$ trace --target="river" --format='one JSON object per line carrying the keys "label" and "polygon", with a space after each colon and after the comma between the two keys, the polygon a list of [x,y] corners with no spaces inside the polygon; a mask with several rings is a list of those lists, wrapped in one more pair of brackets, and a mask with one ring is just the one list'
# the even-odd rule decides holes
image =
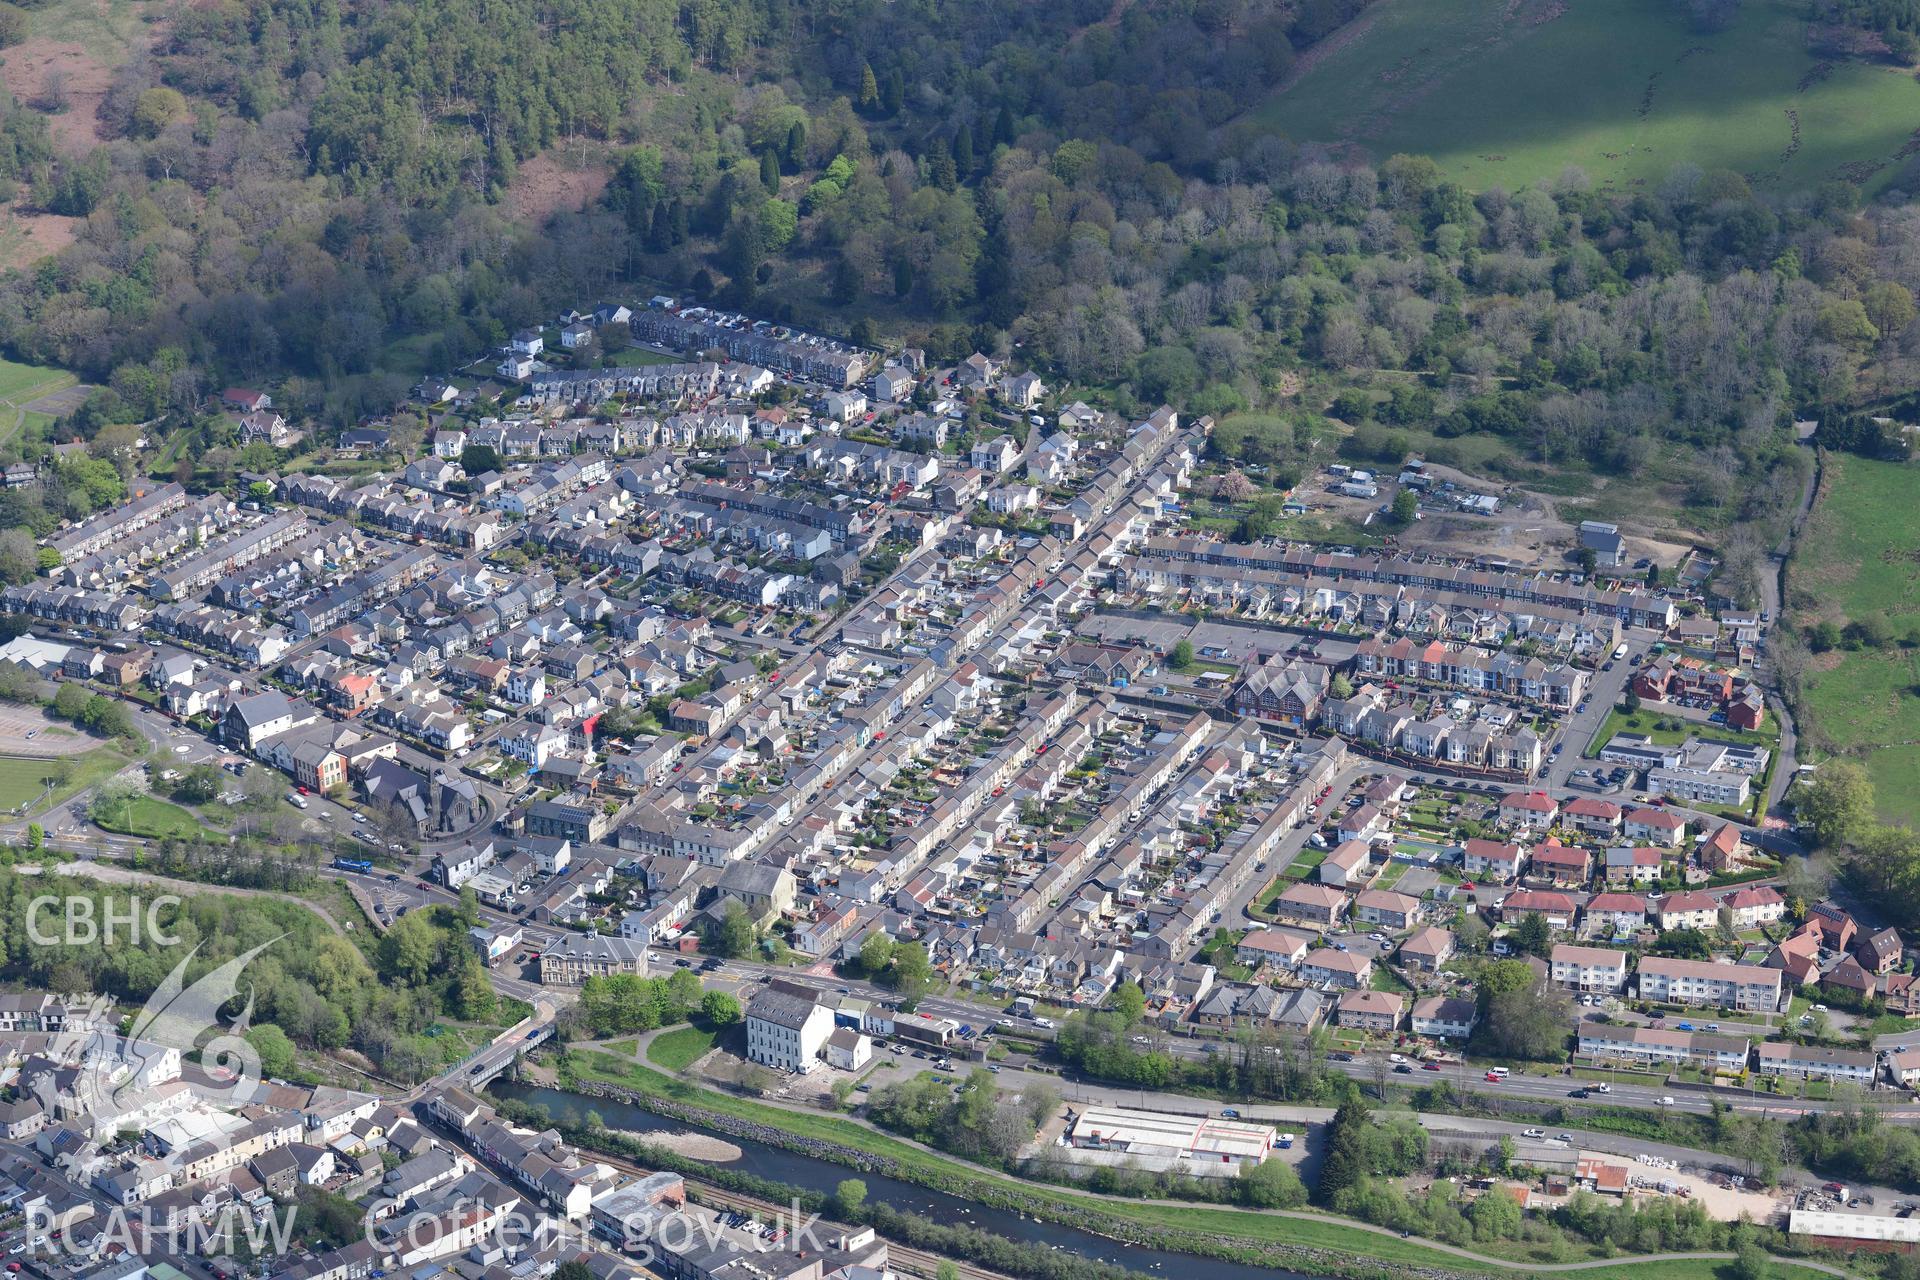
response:
{"label": "river", "polygon": [[502,1080],[490,1087],[499,1096],[546,1107],[555,1120],[580,1125],[589,1110],[597,1113],[608,1128],[644,1133],[712,1132],[743,1149],[743,1159],[716,1168],[738,1168],[790,1185],[828,1194],[845,1178],[856,1177],[867,1185],[869,1199],[940,1223],[963,1223],[1009,1239],[1048,1246],[1156,1277],[1176,1276],[1186,1280],[1312,1280],[1301,1273],[1244,1265],[1213,1258],[1132,1245],[1063,1225],[1022,1217],[877,1173],[861,1172],[833,1163],[656,1114],[612,1098],[586,1097],[555,1089],[522,1085]]}

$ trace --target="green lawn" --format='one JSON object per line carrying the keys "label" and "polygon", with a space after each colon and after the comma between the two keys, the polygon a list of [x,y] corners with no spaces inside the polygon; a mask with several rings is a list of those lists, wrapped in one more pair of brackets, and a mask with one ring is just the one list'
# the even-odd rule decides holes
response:
{"label": "green lawn", "polygon": [[1671,0],[1616,0],[1571,5],[1556,0],[1399,0],[1369,8],[1352,29],[1328,42],[1325,54],[1251,112],[1251,119],[1296,140],[1359,143],[1379,161],[1397,153],[1431,155],[1450,176],[1475,190],[1500,185],[1512,190],[1579,165],[1599,186],[1625,191],[1655,186],[1680,162],[1736,171],[1764,190],[1811,189],[1840,171],[1874,191],[1900,172],[1899,153],[1920,110],[1920,82],[1894,66],[1834,58],[1829,64],[1807,48],[1804,0],[1747,0],[1728,30],[1708,35],[1694,30]]}
{"label": "green lawn", "polygon": [[[103,781],[126,766],[128,759],[113,748],[103,746],[79,755],[53,759],[26,757],[0,756],[0,811],[11,812],[32,803],[44,794],[47,781],[64,773],[66,780],[56,786],[49,802],[56,802]],[[36,806],[35,812],[42,811],[45,806]],[[56,732],[51,726],[46,732]]]}
{"label": "green lawn", "polygon": [[1770,712],[1758,732],[1743,731],[1720,724],[1712,724],[1680,719],[1678,729],[1656,728],[1662,718],[1674,718],[1657,707],[1644,705],[1638,712],[1629,713],[1616,707],[1599,728],[1583,753],[1587,759],[1596,757],[1607,742],[1620,733],[1644,735],[1659,744],[1678,744],[1693,736],[1772,748],[1778,743],[1778,728]]}
{"label": "green lawn", "polygon": [[686,358],[666,354],[639,347],[625,347],[616,351],[604,353],[598,363],[604,367],[641,367],[676,363]]}
{"label": "green lawn", "polygon": [[[1822,497],[1803,534],[1789,576],[1789,591],[1796,604],[1810,600],[1814,615],[1839,624],[1877,614],[1885,615],[1897,637],[1920,622],[1920,509],[1911,498],[1920,473],[1910,466],[1830,453],[1826,457]],[[1920,683],[1920,652],[1895,645],[1885,650],[1838,651],[1814,657],[1804,681],[1803,698],[1807,720],[1841,751],[1860,753],[1873,780],[1883,818],[1903,822],[1920,821],[1920,699],[1912,695]]]}
{"label": "green lawn", "polygon": [[1376,964],[1373,968],[1370,981],[1371,990],[1404,995],[1414,995],[1413,990],[1399,975],[1386,964]]}
{"label": "green lawn", "polygon": [[1877,611],[1888,612],[1899,630],[1906,621],[1920,621],[1920,568],[1908,554],[1920,546],[1920,507],[1912,501],[1918,472],[1911,466],[1830,452],[1824,455],[1823,494],[1805,530],[1795,561],[1793,586],[1816,594],[1824,615],[1842,621]]}
{"label": "green lawn", "polygon": [[23,406],[29,401],[72,385],[77,381],[74,375],[63,370],[0,359],[0,442],[11,440],[25,428],[37,434],[54,421],[47,414],[26,410]]}
{"label": "green lawn", "polygon": [[33,399],[72,384],[75,380],[72,374],[54,368],[30,365],[0,358],[0,400],[15,403]]}
{"label": "green lawn", "polygon": [[[933,1152],[840,1117],[775,1107],[700,1087],[605,1053],[584,1052],[571,1055],[575,1077],[615,1083],[784,1131],[799,1137],[812,1138],[893,1160],[902,1168],[950,1181],[958,1176],[980,1186],[1051,1203],[1058,1212],[1085,1220],[1090,1211],[1156,1228],[1270,1244],[1295,1244],[1399,1263],[1458,1270],[1462,1260],[1431,1248],[1421,1241],[1370,1232],[1330,1217],[1295,1217],[1192,1204],[1154,1203],[1061,1191],[1041,1184],[975,1171]],[[1642,1265],[1623,1258],[1617,1267],[1602,1267],[1578,1273],[1588,1280],[1720,1280],[1719,1264],[1707,1259]],[[1780,1280],[1813,1280],[1817,1273],[1777,1262],[1772,1273]],[[1515,1244],[1512,1271],[1527,1271],[1524,1246]]]}
{"label": "green lawn", "polygon": [[50,760],[19,757],[0,757],[0,808],[10,812],[29,804],[42,794],[52,776]]}
{"label": "green lawn", "polygon": [[648,1061],[669,1071],[678,1072],[685,1070],[714,1047],[719,1037],[719,1031],[703,1026],[689,1025],[656,1035],[647,1047]]}
{"label": "green lawn", "polygon": [[202,824],[189,812],[172,803],[149,796],[137,796],[129,799],[113,814],[96,819],[98,825],[109,831],[146,838],[163,838],[170,835],[186,837],[202,833]]}

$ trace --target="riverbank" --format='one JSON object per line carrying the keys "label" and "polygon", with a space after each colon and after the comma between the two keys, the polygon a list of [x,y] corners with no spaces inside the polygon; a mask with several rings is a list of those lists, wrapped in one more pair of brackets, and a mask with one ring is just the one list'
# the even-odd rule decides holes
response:
{"label": "riverbank", "polygon": [[[1476,1275],[1580,1268],[1582,1274],[1603,1277],[1610,1267],[1641,1280],[1707,1280],[1717,1274],[1718,1255],[1664,1256],[1662,1262],[1614,1260],[1597,1253],[1573,1263],[1518,1252],[1508,1257],[1488,1255],[1310,1211],[1225,1209],[1183,1202],[1124,1200],[1021,1180],[885,1134],[853,1119],[764,1103],[711,1090],[608,1055],[575,1054],[561,1085],[585,1096],[611,1098],[662,1115],[859,1171],[883,1174],[990,1207],[1072,1226],[1121,1242],[1261,1266],[1311,1270],[1328,1275],[1378,1275],[1380,1267],[1461,1274],[1462,1261],[1473,1264]],[[1780,1260],[1781,1280],[1797,1269],[1800,1280],[1850,1273],[1824,1263]]]}

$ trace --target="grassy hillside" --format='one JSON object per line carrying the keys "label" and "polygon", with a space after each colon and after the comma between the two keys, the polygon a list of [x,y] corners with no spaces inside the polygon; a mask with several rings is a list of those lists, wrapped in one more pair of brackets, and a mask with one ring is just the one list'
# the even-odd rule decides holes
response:
{"label": "grassy hillside", "polygon": [[1255,118],[1295,139],[1356,142],[1380,159],[1397,152],[1429,154],[1465,185],[1518,187],[1577,163],[1599,184],[1619,189],[1655,185],[1678,162],[1737,170],[1766,190],[1806,188],[1843,175],[1876,190],[1899,172],[1899,153],[1920,121],[1920,83],[1910,71],[1859,62],[1826,62],[1807,51],[1801,0],[1747,0],[1731,29],[1708,36],[1694,32],[1666,0],[1383,0],[1258,108]]}
{"label": "grassy hillside", "polygon": [[[1821,496],[1791,570],[1790,583],[1796,604],[1811,595],[1811,616],[1839,624],[1884,615],[1893,634],[1903,638],[1920,623],[1920,511],[1911,500],[1917,476],[1913,466],[1829,453]],[[1903,641],[1883,648],[1839,648],[1813,658],[1803,686],[1806,717],[1840,750],[1860,753],[1874,781],[1881,815],[1889,821],[1920,822],[1920,699],[1912,695],[1920,683],[1920,652]]]}

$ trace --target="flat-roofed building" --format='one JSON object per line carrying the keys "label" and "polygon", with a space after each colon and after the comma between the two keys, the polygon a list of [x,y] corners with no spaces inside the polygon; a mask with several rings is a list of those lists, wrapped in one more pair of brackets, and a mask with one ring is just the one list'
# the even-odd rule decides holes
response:
{"label": "flat-roofed building", "polygon": [[1262,1164],[1278,1139],[1275,1126],[1203,1116],[1197,1117],[1109,1107],[1089,1107],[1077,1117],[1068,1138],[1075,1147],[1122,1152],[1143,1158],[1180,1159],[1206,1164]]}

